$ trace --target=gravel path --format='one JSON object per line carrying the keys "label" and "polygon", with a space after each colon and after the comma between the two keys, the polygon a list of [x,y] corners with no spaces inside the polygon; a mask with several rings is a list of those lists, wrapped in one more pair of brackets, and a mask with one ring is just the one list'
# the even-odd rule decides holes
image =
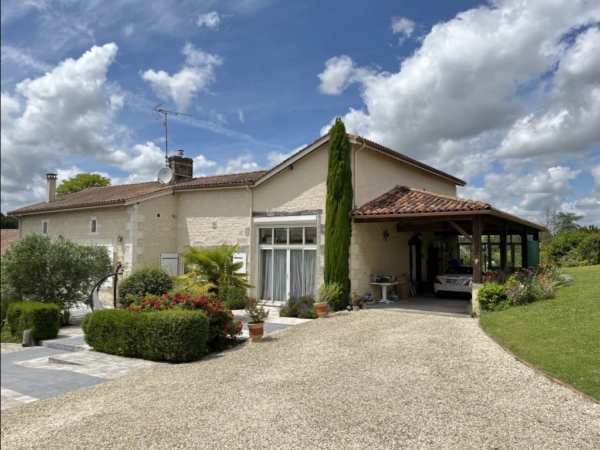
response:
{"label": "gravel path", "polygon": [[245,344],[237,349],[193,364],[161,367],[2,412],[2,449],[234,449],[283,449],[310,448],[363,449],[412,448],[501,449],[597,449],[600,442],[600,406],[540,376],[512,358],[482,333],[475,320],[371,310],[349,314],[342,314],[276,332],[259,344]]}

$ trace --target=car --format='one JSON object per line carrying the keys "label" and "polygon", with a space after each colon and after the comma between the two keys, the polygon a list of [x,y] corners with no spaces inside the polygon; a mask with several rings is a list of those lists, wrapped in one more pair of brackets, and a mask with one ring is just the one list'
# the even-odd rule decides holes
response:
{"label": "car", "polygon": [[447,294],[455,294],[467,296],[470,298],[472,292],[470,282],[473,276],[473,267],[469,266],[451,266],[443,274],[435,276],[434,285],[434,293],[436,297],[441,297]]}

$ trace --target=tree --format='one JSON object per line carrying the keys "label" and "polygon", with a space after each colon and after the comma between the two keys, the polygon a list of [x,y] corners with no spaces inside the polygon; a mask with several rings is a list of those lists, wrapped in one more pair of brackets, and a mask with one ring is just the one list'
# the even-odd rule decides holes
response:
{"label": "tree", "polygon": [[75,193],[90,188],[108,186],[111,184],[111,180],[98,174],[82,173],[66,180],[62,180],[62,184],[58,186],[56,194],[57,197]]}
{"label": "tree", "polygon": [[5,295],[14,301],[29,300],[56,304],[63,310],[67,310],[76,303],[86,301],[94,285],[111,271],[111,262],[105,247],[81,245],[68,240],[52,240],[49,236],[33,233],[27,235],[14,244],[2,257],[3,301]]}
{"label": "tree", "polygon": [[183,289],[196,294],[207,292],[218,294],[220,289],[226,286],[231,287],[254,288],[247,281],[248,274],[238,272],[243,266],[242,262],[233,263],[233,256],[237,250],[238,245],[234,245],[230,250],[226,244],[223,244],[219,247],[201,249],[193,247],[188,248],[182,253],[182,258],[185,274],[174,278],[176,283]]}
{"label": "tree", "polygon": [[584,215],[578,215],[574,213],[566,213],[560,212],[556,214],[556,232],[576,229],[581,226],[575,223],[575,222],[584,218]]}
{"label": "tree", "polygon": [[19,227],[19,222],[16,218],[8,216],[5,216],[4,213],[0,213],[1,215],[1,229],[18,229]]}
{"label": "tree", "polygon": [[350,216],[353,200],[352,174],[350,163],[350,145],[343,121],[338,116],[330,132],[328,156],[327,193],[326,206],[325,239],[325,284],[338,283],[342,288],[339,300],[333,303],[333,309],[340,310],[347,306],[350,290],[349,267],[350,247],[352,227]]}

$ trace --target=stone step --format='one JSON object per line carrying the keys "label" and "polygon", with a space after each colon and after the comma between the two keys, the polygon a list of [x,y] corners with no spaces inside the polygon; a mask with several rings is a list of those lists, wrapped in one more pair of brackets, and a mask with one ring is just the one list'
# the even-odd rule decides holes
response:
{"label": "stone step", "polygon": [[39,345],[49,348],[68,351],[75,352],[84,351],[88,351],[92,350],[90,346],[86,344],[82,336],[78,336],[76,337],[68,338],[66,339],[62,338],[49,340],[45,340],[39,341]]}

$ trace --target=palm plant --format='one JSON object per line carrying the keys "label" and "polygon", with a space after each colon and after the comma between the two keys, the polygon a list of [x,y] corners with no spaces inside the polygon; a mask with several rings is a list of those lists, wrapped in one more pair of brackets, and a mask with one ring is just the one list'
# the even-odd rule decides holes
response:
{"label": "palm plant", "polygon": [[249,288],[254,288],[247,281],[248,273],[237,273],[243,266],[242,262],[233,263],[233,256],[239,245],[234,245],[231,249],[225,244],[218,247],[203,249],[192,247],[187,248],[182,254],[182,258],[185,274],[174,278],[180,288],[194,294],[199,294],[207,291],[218,295],[220,287],[227,286]]}

